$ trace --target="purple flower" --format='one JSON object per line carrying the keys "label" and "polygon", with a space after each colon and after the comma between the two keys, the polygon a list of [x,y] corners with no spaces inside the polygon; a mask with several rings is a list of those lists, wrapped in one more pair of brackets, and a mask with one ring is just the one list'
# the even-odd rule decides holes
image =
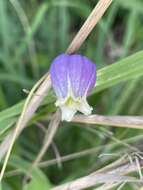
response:
{"label": "purple flower", "polygon": [[79,111],[86,115],[92,114],[91,113],[92,109],[87,102],[86,98],[89,94],[94,86],[96,81],[96,65],[86,57],[78,54],[69,55],[67,54],[61,54],[54,59],[51,65],[50,72],[51,77],[52,85],[57,97],[56,106],[60,106],[62,113],[62,120],[71,121],[74,115],[77,111]]}

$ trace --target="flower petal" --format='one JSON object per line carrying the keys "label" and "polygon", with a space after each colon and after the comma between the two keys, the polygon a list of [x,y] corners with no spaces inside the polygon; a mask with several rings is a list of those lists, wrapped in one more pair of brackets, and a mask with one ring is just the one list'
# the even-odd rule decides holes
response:
{"label": "flower petal", "polygon": [[81,77],[82,67],[84,66],[82,60],[82,56],[77,54],[73,54],[75,55],[70,55],[69,68],[68,67],[69,74],[69,78],[72,90],[74,97],[78,97],[79,96],[79,92]]}
{"label": "flower petal", "polygon": [[77,110],[72,108],[73,107],[61,106],[62,118],[62,122],[63,120],[67,121],[71,121],[73,118]]}
{"label": "flower petal", "polygon": [[89,60],[89,59],[84,56],[83,56],[76,54],[70,56],[69,71],[69,77],[71,84],[72,90],[75,97],[81,97],[90,93],[91,89],[94,87],[96,78],[96,67],[94,63]]}
{"label": "flower petal", "polygon": [[52,63],[50,68],[50,72],[52,83],[52,85],[57,96],[61,98],[65,98],[67,96],[68,90],[68,69],[69,55],[65,54],[62,54],[60,55],[54,59]]}
{"label": "flower petal", "polygon": [[93,87],[94,87],[96,78],[96,67],[94,63],[84,56],[83,55],[83,59],[82,59],[84,66],[82,70],[81,76],[80,87],[79,92],[79,96],[87,96],[87,94],[89,94]]}
{"label": "flower petal", "polygon": [[84,99],[82,98],[78,106],[77,110],[85,115],[90,115],[93,109],[87,102],[86,99]]}

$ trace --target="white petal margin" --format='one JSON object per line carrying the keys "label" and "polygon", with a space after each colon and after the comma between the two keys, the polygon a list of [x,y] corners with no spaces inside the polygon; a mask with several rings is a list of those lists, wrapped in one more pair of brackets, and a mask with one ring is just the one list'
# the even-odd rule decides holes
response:
{"label": "white petal margin", "polygon": [[70,96],[71,97],[69,97],[65,99],[58,99],[56,102],[56,106],[59,106],[61,108],[62,116],[62,120],[68,121],[68,122],[72,120],[76,112],[78,111],[84,114],[85,115],[90,115],[93,109],[87,102],[85,97],[79,98],[74,98]]}
{"label": "white petal margin", "polygon": [[69,78],[68,76],[68,90],[67,97],[63,98],[58,98],[55,104],[58,107],[60,107],[62,114],[62,121],[64,120],[70,122],[73,118],[77,111],[78,111],[84,114],[85,115],[90,115],[93,109],[88,103],[86,99],[86,94],[87,94],[85,91],[85,95],[82,97],[75,97],[73,93],[73,90],[72,90]]}

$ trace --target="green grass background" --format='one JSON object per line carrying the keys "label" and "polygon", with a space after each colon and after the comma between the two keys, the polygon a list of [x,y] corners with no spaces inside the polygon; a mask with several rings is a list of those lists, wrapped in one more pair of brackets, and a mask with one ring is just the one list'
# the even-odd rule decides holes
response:
{"label": "green grass background", "polygon": [[[96,0],[10,0],[0,0],[0,112],[0,141],[11,131],[22,109],[23,101],[27,96],[21,89],[30,89],[40,77],[49,70],[50,63],[54,57],[60,53],[65,51],[69,44],[84,22],[97,2]],[[45,155],[42,161],[48,161],[56,157],[56,152],[62,156],[77,153],[73,159],[70,155],[69,160],[59,164],[46,165],[36,168],[32,173],[32,181],[27,185],[23,186],[23,176],[42,147],[44,132],[38,127],[40,123],[45,129],[48,128],[49,118],[56,109],[54,106],[55,97],[51,91],[47,96],[46,99],[28,126],[22,133],[16,142],[8,165],[2,185],[4,190],[46,190],[53,186],[69,181],[88,174],[93,171],[99,169],[131,150],[128,145],[136,146],[142,150],[142,145],[143,141],[142,130],[110,128],[110,126],[104,127],[100,127],[96,125],[93,127],[88,126],[83,128],[82,125],[63,122],[60,127],[54,139],[54,143]],[[78,52],[87,56],[96,63],[98,71],[97,80],[97,85],[89,99],[90,104],[94,107],[94,113],[108,115],[143,115],[143,13],[143,0],[114,0],[112,5],[81,47]],[[122,187],[126,190],[135,188],[131,184]],[[87,154],[83,156],[81,152],[85,150],[89,150]],[[99,156],[106,153],[111,154],[111,156]]]}

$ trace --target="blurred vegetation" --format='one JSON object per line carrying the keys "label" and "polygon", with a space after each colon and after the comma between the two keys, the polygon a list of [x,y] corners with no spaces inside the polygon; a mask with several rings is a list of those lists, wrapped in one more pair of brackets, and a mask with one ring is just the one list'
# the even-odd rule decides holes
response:
{"label": "blurred vegetation", "polygon": [[[71,41],[97,2],[96,0],[30,0],[0,0],[0,111],[0,136],[1,142],[14,125],[19,114],[24,100],[27,96],[21,89],[30,90],[32,86],[42,75],[48,71],[51,62],[54,57],[60,53],[65,51]],[[143,136],[141,134],[142,130],[128,129],[116,129],[109,127],[83,127],[78,124],[66,123],[62,123],[58,131],[53,144],[42,160],[49,160],[53,159],[59,154],[62,156],[74,153],[80,153],[73,159],[69,156],[71,160],[60,164],[44,165],[44,167],[35,169],[32,174],[33,180],[27,185],[22,187],[24,174],[38,153],[42,146],[44,134],[42,128],[47,129],[50,116],[55,110],[53,103],[56,97],[48,95],[48,97],[26,129],[22,133],[16,142],[3,182],[3,189],[6,190],[46,190],[55,185],[86,175],[90,172],[100,168],[130,151],[130,147],[136,146],[142,151]],[[94,112],[99,114],[114,115],[143,115],[143,50],[143,10],[143,0],[116,0],[108,10],[100,22],[82,46],[79,52],[87,56],[92,60],[96,62],[99,73],[100,80],[92,95],[89,99],[90,104],[94,107]],[[82,156],[80,152],[88,149],[88,155]],[[100,154],[110,153],[112,156],[103,156],[99,158]],[[122,188],[126,190],[134,188],[130,185]],[[107,78],[111,76],[111,80],[108,84]],[[119,65],[115,65],[117,61],[121,61]],[[130,55],[134,55],[126,59],[124,58]],[[116,79],[119,73],[120,77]],[[140,53],[134,54],[139,51]]]}

